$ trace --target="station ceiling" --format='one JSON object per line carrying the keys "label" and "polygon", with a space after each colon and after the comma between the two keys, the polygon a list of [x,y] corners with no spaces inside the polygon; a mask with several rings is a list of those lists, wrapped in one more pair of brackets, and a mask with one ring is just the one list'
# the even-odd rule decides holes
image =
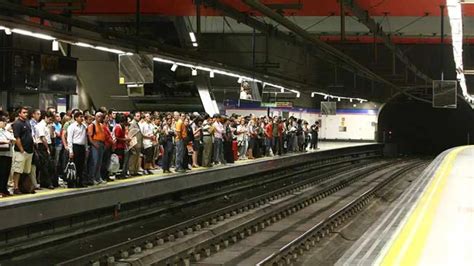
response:
{"label": "station ceiling", "polygon": [[[317,57],[331,63],[317,70],[326,73],[317,75],[325,86],[331,83],[348,83],[347,80],[341,81],[325,79],[328,71],[332,73],[331,67],[345,69],[349,73],[335,74],[338,78],[353,80],[354,90],[345,93],[357,93],[356,83],[366,87],[371,83],[357,81],[359,77],[377,82],[375,86],[392,92],[398,90],[404,92],[404,88],[421,88],[420,94],[426,94],[432,80],[439,78],[441,57],[451,58],[444,61],[444,68],[448,68],[451,75],[455,74],[455,69],[452,65],[452,52],[447,44],[441,54],[438,45],[441,41],[441,29],[443,24],[445,44],[450,43],[450,27],[444,0],[341,0],[345,4],[342,12],[340,3],[335,0],[174,0],[15,0],[18,4],[57,15],[68,16],[100,25],[110,30],[117,29],[133,33],[138,16],[142,24],[140,31],[154,33],[158,30],[156,22],[185,20],[189,31],[197,31],[212,40],[216,36],[220,39],[242,36],[250,38],[256,25],[263,26],[256,30],[263,35],[271,35],[284,42],[296,44],[306,54]],[[474,43],[474,5],[463,5],[464,42],[468,44]],[[287,25],[252,6],[249,2],[262,3],[271,11],[303,31],[291,29]],[[311,80],[311,73],[306,77],[301,77],[282,69],[264,69],[263,74],[278,76],[287,76],[296,80]],[[199,47],[197,54],[210,57],[216,62],[220,58],[213,57],[213,52],[204,45]],[[281,54],[269,54],[270,59],[278,61],[277,57],[291,58],[293,52],[283,50]],[[353,2],[368,20],[355,10],[347,7]],[[200,28],[197,24],[197,3],[200,3]],[[181,40],[180,48],[196,52],[194,48],[184,45]],[[40,16],[29,16],[30,21],[38,23]],[[230,45],[226,51],[228,55],[243,51],[231,50]],[[465,65],[474,65],[470,58],[466,58]],[[371,23],[377,27],[376,33],[367,25]],[[158,36],[160,42],[166,42],[166,36]],[[321,52],[315,54],[313,49],[307,47],[312,47]],[[430,59],[426,60],[427,53],[432,55]],[[346,17],[342,23],[341,17],[342,13]],[[340,65],[351,65],[348,69]],[[116,25],[125,25],[121,29]],[[468,47],[465,52],[471,53]],[[46,19],[45,25],[50,21]]]}

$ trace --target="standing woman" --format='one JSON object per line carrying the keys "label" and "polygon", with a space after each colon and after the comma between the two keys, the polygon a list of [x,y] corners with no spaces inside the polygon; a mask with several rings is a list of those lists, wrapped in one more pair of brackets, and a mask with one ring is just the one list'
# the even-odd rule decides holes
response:
{"label": "standing woman", "polygon": [[175,135],[172,128],[171,123],[172,125],[172,119],[170,116],[163,124],[160,142],[163,147],[163,156],[162,165],[163,173],[171,173],[170,168],[172,158],[174,150],[174,145],[173,140]]}
{"label": "standing woman", "polygon": [[202,140],[202,121],[200,117],[196,117],[194,121],[191,126],[192,127],[194,139],[193,142],[192,167],[194,168],[199,167],[198,159],[199,151],[201,146]]}
{"label": "standing woman", "polygon": [[255,159],[253,155],[253,150],[256,145],[257,133],[256,118],[254,117],[252,117],[248,125],[249,138],[248,145],[247,154],[248,159]]}
{"label": "standing woman", "polygon": [[224,158],[227,164],[228,163],[234,163],[234,157],[232,149],[233,133],[234,129],[231,125],[233,121],[230,119],[225,118],[224,127],[223,140],[223,144]]}
{"label": "standing woman", "polygon": [[7,186],[12,164],[12,148],[15,141],[13,134],[5,129],[8,121],[7,115],[5,113],[1,113],[0,116],[0,195],[3,197],[11,195],[9,191]]}
{"label": "standing woman", "polygon": [[128,173],[128,144],[130,140],[127,135],[127,128],[128,122],[126,117],[123,114],[120,113],[116,114],[115,122],[116,120],[115,126],[113,130],[116,140],[115,153],[119,158],[121,174],[116,178],[121,179],[129,177]]}
{"label": "standing woman", "polygon": [[241,117],[239,122],[240,122],[238,126],[236,131],[237,139],[239,150],[239,160],[243,160],[247,159],[246,154],[247,154],[248,140],[248,127],[245,122],[246,122],[244,117]]}

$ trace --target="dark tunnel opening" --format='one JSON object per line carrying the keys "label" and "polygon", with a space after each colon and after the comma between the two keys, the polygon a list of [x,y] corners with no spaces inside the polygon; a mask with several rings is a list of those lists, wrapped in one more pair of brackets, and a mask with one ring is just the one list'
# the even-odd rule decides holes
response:
{"label": "dark tunnel opening", "polygon": [[465,145],[473,142],[474,134],[474,112],[470,106],[463,100],[458,100],[458,105],[456,109],[447,109],[433,108],[430,104],[409,100],[404,96],[400,96],[383,106],[379,114],[378,121],[378,139],[383,142],[395,144],[398,154],[413,155],[437,155],[445,150],[456,146]]}

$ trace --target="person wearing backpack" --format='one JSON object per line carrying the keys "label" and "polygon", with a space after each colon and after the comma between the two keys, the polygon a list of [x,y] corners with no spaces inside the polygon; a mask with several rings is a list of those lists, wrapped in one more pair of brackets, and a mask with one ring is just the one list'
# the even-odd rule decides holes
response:
{"label": "person wearing backpack", "polygon": [[97,112],[95,116],[95,121],[88,126],[88,139],[91,146],[91,155],[92,157],[90,161],[90,177],[95,185],[105,183],[107,182],[101,178],[101,170],[102,162],[104,151],[105,146],[106,134],[102,125],[104,116],[102,112]]}

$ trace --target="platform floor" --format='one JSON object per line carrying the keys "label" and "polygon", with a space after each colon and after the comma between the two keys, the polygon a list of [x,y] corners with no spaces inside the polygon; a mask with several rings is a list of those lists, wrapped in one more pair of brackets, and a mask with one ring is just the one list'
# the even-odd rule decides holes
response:
{"label": "platform floor", "polygon": [[[72,194],[76,192],[81,192],[89,190],[94,190],[113,187],[114,186],[122,186],[128,183],[135,183],[140,180],[144,181],[151,179],[159,179],[170,178],[183,175],[179,173],[163,174],[160,168],[159,170],[155,170],[153,175],[147,175],[120,180],[116,180],[108,183],[84,188],[57,188],[53,190],[45,189],[37,190],[35,194],[31,194],[17,195],[8,197],[0,198],[0,207],[7,205],[10,205],[27,200],[47,198],[51,195],[64,194]],[[233,164],[221,165],[210,168],[198,167],[188,172],[195,172],[226,168],[244,164],[250,164],[270,160],[274,158],[288,157],[297,155],[302,153],[292,153],[274,157],[264,157],[252,160],[241,160],[237,161]],[[318,152],[327,150],[331,150],[349,147],[361,146],[375,143],[373,142],[342,142],[320,141],[319,144],[319,149],[315,151],[308,151],[308,153],[313,152]]]}
{"label": "platform floor", "polygon": [[335,265],[474,265],[474,146],[464,146],[449,150],[440,155],[436,159],[414,183],[386,212],[343,256]]}

